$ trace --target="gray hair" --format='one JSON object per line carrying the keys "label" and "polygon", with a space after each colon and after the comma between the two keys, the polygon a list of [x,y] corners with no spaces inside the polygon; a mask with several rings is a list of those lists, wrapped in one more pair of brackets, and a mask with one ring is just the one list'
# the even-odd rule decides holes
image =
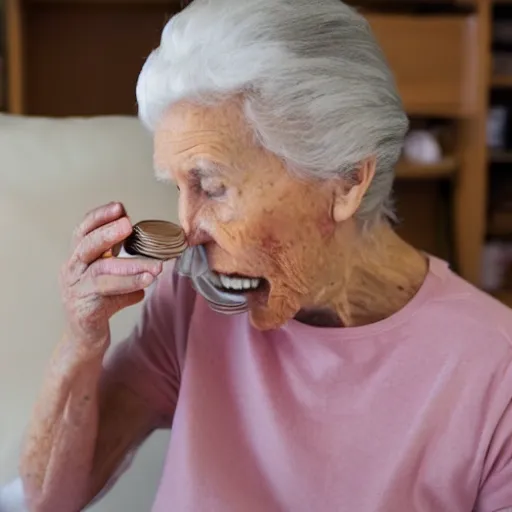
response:
{"label": "gray hair", "polygon": [[150,54],[142,69],[137,85],[137,97],[140,119],[152,131],[164,111],[175,102],[185,99],[208,103],[243,93],[245,114],[260,143],[287,163],[289,168],[310,177],[328,179],[336,176],[350,179],[360,162],[371,155],[377,159],[376,173],[357,215],[360,220],[369,221],[392,216],[391,195],[395,165],[400,155],[408,123],[392,74],[365,18],[339,0],[197,0],[171,19],[163,30],[160,46]]}

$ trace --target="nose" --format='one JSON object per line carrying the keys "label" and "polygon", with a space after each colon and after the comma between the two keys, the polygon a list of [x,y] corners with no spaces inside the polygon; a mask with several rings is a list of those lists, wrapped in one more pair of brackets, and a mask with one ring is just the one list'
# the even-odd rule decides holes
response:
{"label": "nose", "polygon": [[203,245],[213,240],[211,236],[204,228],[204,223],[201,218],[201,212],[200,203],[192,201],[186,192],[182,191],[179,198],[179,215],[180,223],[185,233],[188,245],[190,246]]}
{"label": "nose", "polygon": [[211,236],[205,231],[201,229],[194,229],[190,234],[186,233],[187,242],[189,246],[205,245],[213,240]]}

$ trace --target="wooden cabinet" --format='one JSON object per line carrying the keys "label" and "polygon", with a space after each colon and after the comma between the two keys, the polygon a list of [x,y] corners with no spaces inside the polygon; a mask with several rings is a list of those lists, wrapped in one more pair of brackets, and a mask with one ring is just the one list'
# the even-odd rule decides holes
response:
{"label": "wooden cabinet", "polygon": [[[409,116],[449,119],[453,121],[454,143],[451,154],[440,165],[413,170],[406,168],[406,177],[435,180],[444,179],[451,181],[451,207],[442,231],[450,233],[453,252],[453,264],[463,277],[478,285],[481,273],[481,257],[486,227],[487,182],[486,163],[487,157],[485,137],[489,75],[489,2],[485,0],[468,1],[469,8],[462,11],[435,14],[364,12],[395,76],[397,86]],[[416,240],[420,237],[415,229],[414,218],[432,218],[430,235],[425,237],[425,247],[432,243],[435,229],[439,230],[439,219],[434,219],[433,213],[423,214],[439,197],[434,187],[425,182],[424,186],[408,185],[414,193],[404,190],[401,203],[408,205],[404,216],[408,230]],[[418,192],[422,188],[424,195],[431,194],[431,200],[418,201]],[[404,174],[398,166],[398,177]],[[398,189],[405,188],[399,184]]]}
{"label": "wooden cabinet", "polygon": [[167,0],[4,0],[6,4],[9,48],[10,112],[34,115],[65,116],[70,115],[136,115],[135,84],[145,58],[159,43],[161,31],[169,17],[179,9],[179,1]]}
{"label": "wooden cabinet", "polygon": [[408,113],[412,115],[451,117],[460,117],[474,113],[475,103],[474,73],[478,71],[475,65],[475,53],[477,21],[475,15],[431,16],[396,15],[371,15],[367,17],[395,75],[398,87]]}

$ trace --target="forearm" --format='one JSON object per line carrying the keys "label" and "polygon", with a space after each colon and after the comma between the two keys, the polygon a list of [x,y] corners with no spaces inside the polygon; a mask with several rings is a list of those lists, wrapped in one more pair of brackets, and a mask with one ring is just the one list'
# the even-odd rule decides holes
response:
{"label": "forearm", "polygon": [[41,512],[60,510],[72,512],[80,510],[88,498],[89,481],[92,468],[99,422],[99,406],[98,389],[102,367],[103,356],[106,349],[97,349],[103,345],[99,342],[94,354],[87,357],[79,353],[78,345],[65,338],[58,346],[51,360],[41,393],[36,403],[24,441],[20,466],[20,471],[29,510]]}

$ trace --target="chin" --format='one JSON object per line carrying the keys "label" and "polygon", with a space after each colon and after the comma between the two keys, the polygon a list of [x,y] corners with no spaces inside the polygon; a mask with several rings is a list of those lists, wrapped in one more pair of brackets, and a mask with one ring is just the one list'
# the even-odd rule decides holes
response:
{"label": "chin", "polygon": [[261,301],[261,297],[254,297],[249,298],[249,316],[251,324],[258,330],[273,330],[278,329],[285,325],[289,320],[293,319],[300,309],[289,296],[283,295],[277,297],[271,294],[267,296],[265,301]]}

